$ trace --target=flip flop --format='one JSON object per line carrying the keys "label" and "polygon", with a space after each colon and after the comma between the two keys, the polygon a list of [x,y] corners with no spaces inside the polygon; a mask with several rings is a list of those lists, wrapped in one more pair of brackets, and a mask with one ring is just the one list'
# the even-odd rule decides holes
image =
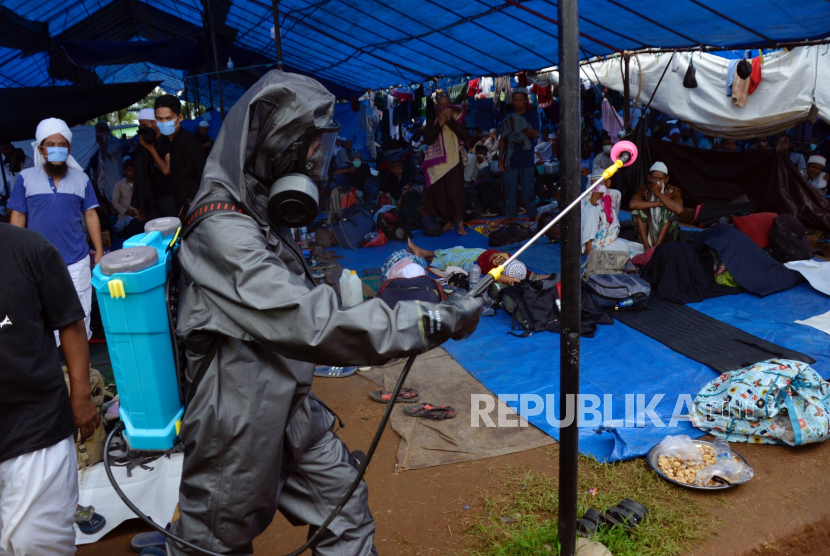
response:
{"label": "flip flop", "polygon": [[608,523],[604,517],[597,509],[589,508],[581,518],[577,520],[577,535],[584,537],[592,537],[600,528],[608,526]]}
{"label": "flip flop", "polygon": [[427,403],[422,403],[415,406],[404,409],[407,416],[420,417],[437,420],[451,419],[456,417],[457,413],[451,405],[442,405],[438,406]]}
{"label": "flip flop", "polygon": [[[155,548],[164,549],[166,546],[167,537],[158,531],[152,531],[133,535],[130,542],[132,551],[140,553],[146,549],[150,549]],[[171,527],[169,523],[165,528],[169,531]]]}
{"label": "flip flop", "polygon": [[99,531],[106,525],[106,519],[99,514],[94,513],[90,519],[83,521],[76,521],[77,526],[83,534],[90,535]]}
{"label": "flip flop", "polygon": [[612,524],[622,526],[629,530],[635,530],[647,517],[649,512],[646,507],[630,499],[625,499],[616,506],[605,511],[604,519]]}
{"label": "flip flop", "polygon": [[[419,394],[414,388],[403,387],[396,399],[396,403],[405,403],[403,404],[416,403],[419,401]],[[370,398],[375,401],[382,403],[388,403],[392,398],[392,392],[387,390],[370,391]]]}
{"label": "flip flop", "polygon": [[358,367],[353,366],[345,367],[329,366],[325,366],[321,367],[317,367],[314,372],[314,376],[321,377],[340,378],[349,376],[355,373]]}

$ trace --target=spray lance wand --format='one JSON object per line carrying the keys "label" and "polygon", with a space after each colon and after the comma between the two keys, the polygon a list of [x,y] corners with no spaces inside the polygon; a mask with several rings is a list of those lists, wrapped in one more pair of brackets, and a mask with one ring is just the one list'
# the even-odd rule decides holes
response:
{"label": "spray lance wand", "polygon": [[[602,177],[592,184],[557,216],[501,265],[493,269],[472,288],[469,294],[475,297],[483,295],[489,287],[503,272],[506,266],[515,260],[541,237],[564,216],[573,209],[601,183],[615,174],[620,168],[632,164],[636,159],[638,154],[637,147],[629,141],[620,141],[612,148],[611,157],[615,162],[603,172]],[[303,545],[286,556],[299,556],[313,544],[340,512],[359,486],[371,461],[394,408],[395,402],[413,365],[416,355],[412,355],[408,359],[393,390],[391,397],[371,444],[366,453],[365,461],[361,461],[357,475],[346,492],[324,521],[316,529]],[[168,538],[179,547],[184,547],[208,556],[223,556],[198,546],[178,536],[155,522],[141,511],[123,492],[117,484],[110,468],[109,448],[114,436],[123,429],[124,425],[121,421],[109,434],[106,440],[104,450],[104,467],[108,478],[117,494],[128,507],[132,511],[148,525]]]}
{"label": "spray lance wand", "polygon": [[484,294],[492,283],[501,276],[506,266],[514,261],[526,250],[545,234],[570,211],[574,208],[600,184],[615,174],[619,168],[632,164],[636,159],[638,154],[637,147],[629,141],[619,141],[612,149],[611,154],[614,164],[603,171],[602,176],[592,184],[557,216],[503,263],[489,271],[470,291],[470,295],[476,297]]}

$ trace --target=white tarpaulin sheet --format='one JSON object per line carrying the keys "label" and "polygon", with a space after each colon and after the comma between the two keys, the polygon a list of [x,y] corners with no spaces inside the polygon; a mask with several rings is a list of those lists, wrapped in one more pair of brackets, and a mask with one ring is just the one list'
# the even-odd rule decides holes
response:
{"label": "white tarpaulin sheet", "polygon": [[[830,56],[826,45],[777,51],[763,56],[761,82],[742,107],[732,105],[731,97],[726,95],[727,70],[730,60],[706,53],[677,52],[673,54],[679,60],[678,72],[669,67],[650,106],[675,117],[703,132],[718,137],[747,138],[781,132],[805,120],[813,101],[813,94],[822,119],[830,122]],[[653,54],[642,53],[631,56],[629,64],[631,98],[645,106],[653,94],[667,64],[671,64],[672,53]],[[622,58],[618,56],[581,65],[580,79],[623,92]],[[696,73],[697,88],[687,89],[682,85],[685,74],[692,57]],[[558,85],[558,72],[554,70],[544,75],[553,85]]]}
{"label": "white tarpaulin sheet", "polygon": [[793,261],[785,263],[786,268],[800,272],[813,288],[827,295],[830,295],[830,261],[803,260],[801,261]]}
{"label": "white tarpaulin sheet", "polygon": [[[148,464],[152,471],[138,467],[132,470],[132,477],[127,477],[126,467],[113,467],[113,473],[117,483],[129,499],[140,509],[158,523],[164,525],[172,518],[178,499],[182,468],[183,453],[176,453],[168,457],[162,457]],[[79,504],[83,506],[93,505],[96,512],[106,518],[106,525],[94,535],[85,535],[76,527],[76,545],[94,543],[123,522],[137,517],[118,497],[107,478],[103,462],[78,472],[80,493]]]}
{"label": "white tarpaulin sheet", "polygon": [[830,335],[830,312],[824,314],[815,316],[805,320],[796,320],[795,323],[812,327],[817,329]]}

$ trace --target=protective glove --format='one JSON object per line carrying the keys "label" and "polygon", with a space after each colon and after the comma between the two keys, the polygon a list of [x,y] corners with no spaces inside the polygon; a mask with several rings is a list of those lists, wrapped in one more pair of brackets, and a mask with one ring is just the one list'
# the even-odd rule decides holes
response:
{"label": "protective glove", "polygon": [[449,300],[439,303],[432,303],[418,302],[420,314],[421,328],[425,344],[431,348],[441,344],[449,339],[460,340],[470,335],[476,328],[479,321],[484,303],[484,299],[480,297],[474,297],[464,294],[456,293]]}

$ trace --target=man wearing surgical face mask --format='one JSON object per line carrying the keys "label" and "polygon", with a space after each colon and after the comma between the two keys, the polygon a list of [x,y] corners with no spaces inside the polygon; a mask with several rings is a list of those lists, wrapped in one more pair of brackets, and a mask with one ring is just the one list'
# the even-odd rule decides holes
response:
{"label": "man wearing surgical face mask", "polygon": [[[141,146],[148,146],[158,168],[167,179],[170,191],[175,199],[176,214],[185,213],[198,190],[205,164],[205,157],[201,141],[194,135],[181,128],[183,117],[181,113],[181,102],[174,95],[162,95],[155,100],[154,108],[157,128],[163,136],[158,139],[156,150],[141,141]],[[163,159],[158,153],[159,148],[170,150]]]}
{"label": "man wearing surgical face mask", "polygon": [[601,138],[602,151],[595,156],[593,163],[593,172],[599,171],[601,172],[605,170],[613,164],[610,154],[612,146],[610,137],[605,131]]}
{"label": "man wearing surgical face mask", "polygon": [[670,185],[667,166],[661,162],[655,162],[650,170],[647,184],[639,187],[631,199],[629,204],[632,220],[635,224],[639,241],[648,249],[669,242],[676,241],[679,237],[678,220],[683,211],[683,204],[681,191],[678,187]]}
{"label": "man wearing surgical face mask", "polygon": [[[90,252],[83,226],[86,226],[95,248],[94,264],[98,263],[103,255],[102,237],[96,208],[98,204],[94,189],[88,177],[71,155],[72,133],[64,121],[50,117],[38,125],[34,144],[35,166],[21,171],[18,175],[7,206],[11,211],[11,224],[38,232],[56,247],[65,261],[84,310],[87,338],[90,338],[91,290]],[[56,332],[56,341],[60,342]]]}

